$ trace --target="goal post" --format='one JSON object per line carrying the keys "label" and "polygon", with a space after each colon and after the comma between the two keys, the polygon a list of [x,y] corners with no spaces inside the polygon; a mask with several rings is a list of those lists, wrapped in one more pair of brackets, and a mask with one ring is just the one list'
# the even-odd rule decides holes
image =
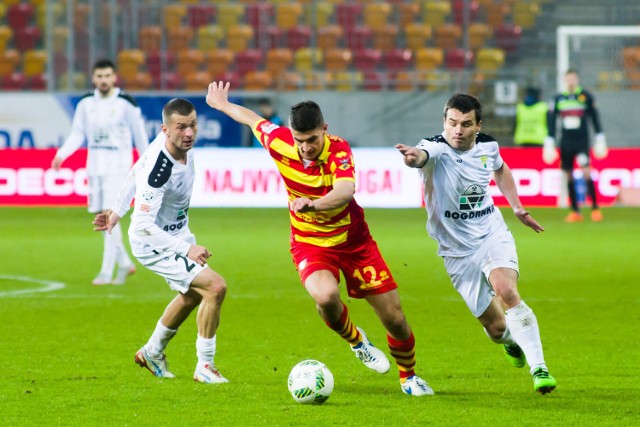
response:
{"label": "goal post", "polygon": [[570,38],[578,39],[584,37],[640,37],[640,25],[636,26],[559,26],[556,31],[557,35],[557,90],[562,91],[564,87],[563,76],[566,71],[571,67],[570,57],[571,53]]}
{"label": "goal post", "polygon": [[[556,31],[556,88],[558,92],[562,92],[565,88],[564,79],[564,75],[569,68],[580,68],[571,63],[571,54],[574,49],[571,42],[580,47],[583,45],[579,41],[584,38],[600,39],[623,38],[640,38],[640,25],[635,26],[597,25],[560,25]],[[567,183],[563,173],[560,180],[560,193],[558,196],[558,207],[567,207]],[[595,54],[604,57],[614,51],[615,53],[616,48],[603,48],[603,46],[594,46],[594,49],[600,50]],[[635,44],[640,45],[636,39]]]}

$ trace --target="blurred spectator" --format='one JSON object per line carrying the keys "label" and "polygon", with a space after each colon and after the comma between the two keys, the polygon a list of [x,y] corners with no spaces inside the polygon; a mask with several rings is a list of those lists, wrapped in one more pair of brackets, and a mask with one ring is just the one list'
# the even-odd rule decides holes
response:
{"label": "blurred spectator", "polygon": [[[273,107],[270,100],[266,98],[263,98],[258,101],[258,105],[259,115],[272,123],[280,126],[284,123]],[[253,135],[251,138],[251,147],[261,147],[260,142]]]}
{"label": "blurred spectator", "polygon": [[548,134],[547,120],[548,112],[548,104],[540,100],[540,88],[528,87],[523,101],[517,104],[516,111],[516,119],[514,137],[514,141],[517,146],[524,147],[542,147],[545,139]]}

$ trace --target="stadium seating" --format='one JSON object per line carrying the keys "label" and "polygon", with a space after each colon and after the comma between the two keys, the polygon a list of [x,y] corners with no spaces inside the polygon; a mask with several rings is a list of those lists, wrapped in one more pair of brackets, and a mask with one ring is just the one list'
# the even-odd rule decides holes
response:
{"label": "stadium seating", "polygon": [[162,44],[162,30],[160,26],[144,26],[139,29],[138,34],[138,45],[140,49],[146,52],[151,52],[160,51]]}
{"label": "stadium seating", "polygon": [[311,38],[313,34],[313,30],[309,27],[305,25],[298,25],[288,29],[286,37],[288,42],[286,44],[289,49],[295,50],[309,46],[311,41]]}
{"label": "stadium seating", "polygon": [[302,48],[294,51],[294,67],[296,71],[301,72],[309,72],[313,71],[318,65],[322,64],[323,58],[323,51],[319,49],[313,48]]}
{"label": "stadium seating", "polygon": [[344,36],[344,32],[341,26],[335,25],[325,25],[317,28],[316,35],[316,42],[319,49],[325,50],[332,49],[340,46]]}
{"label": "stadium seating", "polygon": [[168,27],[167,30],[168,35],[166,39],[167,43],[167,49],[173,53],[175,53],[185,49],[188,49],[194,36],[194,31],[191,27],[184,25],[173,27]]}
{"label": "stadium seating", "polygon": [[130,49],[126,50],[122,50],[118,53],[117,64],[118,74],[120,78],[126,81],[133,81],[141,70],[141,66],[145,63],[145,54],[142,50],[136,49]]}
{"label": "stadium seating", "polygon": [[22,56],[16,49],[10,49],[0,53],[0,76],[7,76],[13,74],[18,66],[21,62]]}
{"label": "stadium seating", "polygon": [[4,90],[11,91],[21,91],[26,87],[27,81],[25,77],[21,72],[15,72],[10,74],[0,77],[0,85]]}
{"label": "stadium seating", "polygon": [[252,43],[254,36],[254,32],[253,28],[249,25],[244,24],[242,25],[238,25],[232,26],[227,29],[227,33],[226,40],[227,48],[236,53],[242,52],[248,49]]}
{"label": "stadium seating", "polygon": [[391,4],[384,2],[380,3],[368,3],[364,5],[363,16],[364,24],[372,28],[377,27],[382,27],[388,24],[388,20],[392,10]]}
{"label": "stadium seating", "polygon": [[512,24],[504,24],[494,30],[495,40],[495,45],[504,50],[508,57],[514,57],[518,52],[522,30],[520,27]]}
{"label": "stadium seating", "polygon": [[24,51],[37,48],[41,45],[42,37],[41,30],[37,26],[33,25],[29,25],[18,29],[14,29],[15,43],[17,50]]}
{"label": "stadium seating", "polygon": [[230,70],[232,64],[235,56],[234,52],[228,49],[215,49],[207,52],[204,66],[208,73],[212,76],[217,76],[222,74]]}
{"label": "stadium seating", "polygon": [[419,3],[415,2],[405,2],[401,3],[397,3],[395,6],[397,15],[397,21],[400,27],[404,28],[409,25],[415,23],[416,19],[420,14],[421,8]]}
{"label": "stadium seating", "polygon": [[370,91],[380,91],[385,87],[386,83],[386,73],[381,72],[377,71],[367,71],[363,72],[363,76],[361,86],[362,89]]}
{"label": "stadium seating", "polygon": [[538,16],[540,12],[540,8],[538,4],[534,2],[517,2],[512,5],[513,23],[515,25],[525,29],[528,28],[532,28],[535,24]]}
{"label": "stadium seating", "polygon": [[199,50],[206,51],[216,49],[224,38],[224,32],[222,28],[213,24],[208,25],[204,25],[200,26],[197,30],[197,47]]}
{"label": "stadium seating", "polygon": [[435,27],[434,33],[434,37],[436,46],[442,49],[452,49],[458,47],[461,41],[462,37],[462,30],[460,26],[456,24],[443,24]]}
{"label": "stadium seating", "polygon": [[418,49],[415,53],[415,69],[421,71],[429,71],[434,70],[438,68],[443,64],[444,60],[444,53],[442,49],[438,48],[431,48],[427,47]]}
{"label": "stadium seating", "polygon": [[248,49],[241,52],[236,53],[235,58],[235,69],[238,74],[243,78],[248,72],[257,70],[261,68],[263,64],[264,60],[264,54],[262,50],[258,49]]}
{"label": "stadium seating", "polygon": [[335,17],[337,24],[343,28],[348,29],[353,27],[359,23],[361,18],[362,12],[362,5],[358,3],[343,2],[336,4],[335,9]]}
{"label": "stadium seating", "polygon": [[468,23],[477,22],[479,14],[480,6],[478,2],[474,0],[470,1],[462,0],[452,0],[453,22],[459,25],[463,25],[465,17],[465,7],[468,3]]}
{"label": "stadium seating", "polygon": [[444,60],[444,64],[447,69],[452,70],[462,70],[469,67],[473,64],[474,56],[472,51],[468,51],[462,48],[454,48],[446,51]]}
{"label": "stadium seating", "polygon": [[276,4],[276,24],[279,28],[286,29],[290,29],[297,26],[301,24],[303,9],[302,4],[293,2],[295,3],[280,3]]}
{"label": "stadium seating", "polygon": [[187,12],[187,6],[180,4],[169,4],[163,7],[163,24],[164,28],[168,31],[173,28],[179,27],[183,25]]}
{"label": "stadium seating", "polygon": [[353,64],[355,69],[359,71],[366,72],[376,71],[381,63],[382,59],[382,51],[378,49],[360,49],[353,52]]}
{"label": "stadium seating", "polygon": [[254,2],[246,5],[245,18],[246,23],[253,27],[257,34],[259,34],[272,24],[274,12],[274,6],[272,2]]}
{"label": "stadium seating", "polygon": [[492,35],[492,29],[487,24],[478,22],[476,23],[472,23],[468,28],[468,36],[469,48],[474,51],[485,46]]}
{"label": "stadium seating", "polygon": [[404,71],[409,69],[413,62],[413,54],[411,49],[405,49],[397,48],[390,51],[383,53],[382,63],[384,69],[390,72],[395,72]]}
{"label": "stadium seating", "polygon": [[23,58],[23,73],[25,77],[30,78],[43,73],[46,71],[47,59],[47,55],[46,51],[42,50],[29,50],[24,53]]}
{"label": "stadium seating", "polygon": [[244,81],[243,88],[247,90],[266,90],[271,89],[274,83],[274,79],[272,75],[267,71],[262,71],[258,70],[248,72],[244,77]]}
{"label": "stadium seating", "polygon": [[505,59],[505,54],[503,50],[499,48],[483,48],[478,50],[476,58],[476,69],[488,77],[494,76],[500,68],[504,65]]}
{"label": "stadium seating", "polygon": [[184,89],[190,91],[197,91],[203,93],[206,91],[209,84],[213,79],[209,73],[205,71],[196,71],[186,75],[184,85]]}
{"label": "stadium seating", "polygon": [[185,76],[200,71],[200,68],[205,61],[205,54],[203,51],[196,49],[187,49],[178,51],[177,56],[176,70],[179,75]]}
{"label": "stadium seating", "polygon": [[29,3],[19,3],[8,6],[6,17],[8,23],[12,28],[15,32],[28,26],[31,25],[31,22],[34,17],[35,9],[33,5]]}
{"label": "stadium seating", "polygon": [[42,74],[35,75],[27,78],[26,87],[31,90],[38,91],[42,91],[47,90],[48,86],[48,82],[46,73],[40,73]]}
{"label": "stadium seating", "polygon": [[423,7],[423,22],[434,27],[440,26],[448,22],[451,11],[451,3],[446,0],[425,0]]}
{"label": "stadium seating", "polygon": [[397,46],[398,32],[399,34],[398,27],[394,24],[388,24],[381,26],[372,28],[373,38],[373,47],[382,51],[388,51],[393,49]]}
{"label": "stadium seating", "polygon": [[361,72],[343,71],[339,71],[332,73],[333,80],[332,85],[333,89],[340,91],[352,91],[356,89],[360,88],[363,82],[363,75]]}
{"label": "stadium seating", "polygon": [[346,49],[337,48],[326,51],[324,55],[324,60],[325,70],[332,72],[341,71],[347,71],[349,67],[353,60],[353,55],[350,49]]}
{"label": "stadium seating", "polygon": [[356,26],[346,27],[345,30],[345,37],[346,47],[353,50],[362,49],[370,47],[370,43],[373,34],[371,30],[368,26],[360,25],[354,25]]}
{"label": "stadium seating", "polygon": [[404,27],[404,35],[405,39],[406,47],[413,50],[416,50],[423,47],[426,47],[427,41],[431,39],[432,35],[432,30],[431,26],[425,24],[419,23],[410,23]]}
{"label": "stadium seating", "polygon": [[287,71],[293,63],[293,50],[286,48],[275,48],[267,51],[265,62],[265,70],[269,72],[276,81],[279,77]]}
{"label": "stadium seating", "polygon": [[245,5],[241,3],[224,3],[217,6],[217,19],[216,23],[226,30],[239,25],[243,23],[241,21],[245,14]]}
{"label": "stadium seating", "polygon": [[154,80],[150,73],[141,71],[140,71],[135,74],[124,79],[121,79],[122,86],[129,92],[133,91],[137,91],[148,90],[153,87]]}
{"label": "stadium seating", "polygon": [[327,1],[319,1],[305,4],[305,15],[304,22],[308,25],[316,28],[326,26],[332,24],[335,11],[335,5]]}
{"label": "stadium seating", "polygon": [[13,31],[11,27],[5,25],[1,25],[0,28],[0,53],[5,52],[10,41],[12,40],[13,36]]}
{"label": "stadium seating", "polygon": [[215,14],[215,10],[213,6],[208,4],[195,4],[189,6],[187,12],[187,24],[192,27],[197,29],[197,28],[211,24],[214,22]]}

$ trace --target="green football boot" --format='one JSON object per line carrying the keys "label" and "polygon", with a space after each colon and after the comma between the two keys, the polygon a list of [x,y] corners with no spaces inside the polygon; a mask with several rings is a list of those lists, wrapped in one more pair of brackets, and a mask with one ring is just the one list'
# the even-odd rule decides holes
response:
{"label": "green football boot", "polygon": [[503,348],[505,355],[507,359],[513,366],[517,368],[521,368],[525,365],[526,359],[524,353],[520,347],[516,344],[510,345],[504,344]]}
{"label": "green football boot", "polygon": [[543,395],[552,392],[556,387],[557,383],[553,376],[546,370],[542,368],[539,368],[533,372],[534,386],[534,390]]}

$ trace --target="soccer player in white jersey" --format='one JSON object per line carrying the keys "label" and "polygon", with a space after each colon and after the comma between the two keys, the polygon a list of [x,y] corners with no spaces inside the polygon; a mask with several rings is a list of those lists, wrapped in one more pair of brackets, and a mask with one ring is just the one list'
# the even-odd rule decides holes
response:
{"label": "soccer player in white jersey", "polygon": [[224,383],[229,381],[215,368],[216,333],[220,316],[220,309],[226,293],[226,284],[222,276],[208,266],[207,259],[212,255],[206,247],[198,245],[188,226],[188,212],[195,174],[192,148],[195,142],[197,131],[197,116],[194,106],[188,100],[176,98],[165,104],[162,114],[162,131],[151,144],[145,153],[135,164],[132,171],[133,180],[127,180],[121,189],[112,210],[96,215],[93,223],[96,231],[110,231],[129,208],[131,197],[135,191],[135,202],[129,230],[129,237],[133,254],[141,264],[164,278],[171,289],[180,292],[167,307],[148,342],[135,354],[135,362],[141,367],[147,368],[154,376],[173,379],[173,374],[169,371],[164,350],[181,325],[195,308],[199,306],[196,320],[198,333],[196,344],[197,363],[194,375],[194,381],[205,383]]}
{"label": "soccer player in white jersey", "polygon": [[[64,144],[58,150],[52,162],[52,169],[59,170],[64,160],[76,151],[86,140],[88,151],[86,166],[89,186],[88,210],[91,214],[108,210],[114,202],[116,193],[123,183],[133,163],[132,139],[140,155],[144,152],[148,144],[148,139],[140,109],[132,97],[123,93],[115,84],[117,79],[114,64],[109,60],[104,59],[94,63],[92,79],[96,89],[82,97],[77,106],[72,125],[71,132]],[[104,244],[102,264],[100,271],[93,281],[93,285],[123,285],[127,276],[135,272],[134,265],[123,244],[121,228],[117,224],[111,234],[104,233]]]}
{"label": "soccer player in white jersey", "polygon": [[428,215],[427,232],[438,244],[438,255],[443,257],[446,269],[455,288],[465,301],[472,314],[479,320],[491,340],[503,345],[505,354],[514,367],[522,367],[527,361],[534,381],[534,389],[543,395],[555,389],[557,381],[549,374],[544,358],[536,315],[520,297],[517,287],[519,272],[515,242],[489,192],[489,185],[492,177],[512,208],[515,215],[522,223],[537,232],[544,230],[521,205],[512,173],[500,155],[497,140],[481,132],[481,105],[475,97],[464,94],[455,94],[446,104],[444,115],[444,132],[431,138],[422,139],[416,147],[399,144],[395,147],[403,154],[405,165],[419,169],[423,179],[424,195]]}

